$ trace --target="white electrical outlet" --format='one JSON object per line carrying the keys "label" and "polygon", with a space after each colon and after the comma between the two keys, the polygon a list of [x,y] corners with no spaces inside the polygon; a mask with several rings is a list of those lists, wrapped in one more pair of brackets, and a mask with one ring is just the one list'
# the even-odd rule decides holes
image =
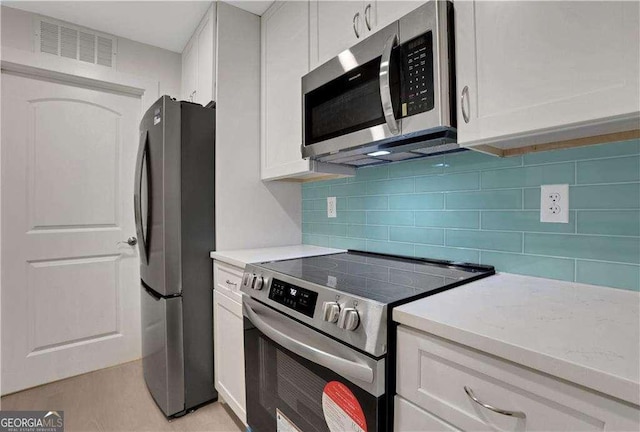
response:
{"label": "white electrical outlet", "polygon": [[569,223],[569,185],[565,184],[558,185],[541,185],[540,222],[553,223]]}
{"label": "white electrical outlet", "polygon": [[337,197],[327,197],[327,217],[330,218],[335,218],[337,217],[336,198]]}

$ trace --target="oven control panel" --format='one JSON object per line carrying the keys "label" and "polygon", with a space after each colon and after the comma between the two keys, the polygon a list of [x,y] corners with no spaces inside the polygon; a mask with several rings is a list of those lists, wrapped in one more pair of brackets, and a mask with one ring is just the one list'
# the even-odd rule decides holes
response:
{"label": "oven control panel", "polygon": [[427,32],[400,45],[401,63],[401,117],[405,117],[431,110],[434,106],[433,52],[432,45],[432,32]]}
{"label": "oven control panel", "polygon": [[309,317],[313,318],[313,317],[318,295],[316,292],[299,287],[277,279],[273,279],[269,293],[269,299],[288,307]]}

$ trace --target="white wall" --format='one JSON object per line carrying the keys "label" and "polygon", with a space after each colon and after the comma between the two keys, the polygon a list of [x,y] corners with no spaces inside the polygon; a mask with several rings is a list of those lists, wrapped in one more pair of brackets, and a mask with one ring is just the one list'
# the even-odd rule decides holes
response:
{"label": "white wall", "polygon": [[[116,65],[116,71],[134,75],[159,82],[159,95],[167,94],[177,98],[180,96],[181,69],[181,55],[173,52],[127,39],[118,37],[118,51]],[[2,6],[1,21],[1,46],[26,51],[33,52],[34,46],[32,37],[33,33],[33,20],[36,15],[29,12]]]}
{"label": "white wall", "polygon": [[260,17],[224,3],[220,2],[218,6],[217,46],[218,58],[217,92],[216,171],[216,248],[222,250],[296,244],[301,243],[301,187],[299,183],[279,182],[261,182],[260,174]]}

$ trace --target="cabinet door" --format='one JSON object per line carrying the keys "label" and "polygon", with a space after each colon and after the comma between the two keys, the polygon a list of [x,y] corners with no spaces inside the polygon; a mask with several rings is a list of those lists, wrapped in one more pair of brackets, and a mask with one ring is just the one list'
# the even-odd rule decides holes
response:
{"label": "cabinet door", "polygon": [[298,172],[305,172],[309,170],[309,162],[302,159],[301,153],[302,135],[302,112],[301,77],[309,71],[309,37],[308,24],[309,2],[283,2],[275,4],[262,18],[262,143],[261,174],[263,179],[271,179]]}
{"label": "cabinet door", "polygon": [[198,49],[197,38],[193,37],[186,47],[182,54],[182,100],[189,100],[197,94],[198,80]]}
{"label": "cabinet door", "polygon": [[215,73],[214,66],[214,29],[215,23],[210,9],[207,13],[200,26],[200,30],[197,34],[198,61],[197,66],[198,83],[195,102],[205,105],[214,99],[214,90],[213,86]]}
{"label": "cabinet door", "polygon": [[366,32],[367,36],[374,33],[380,29],[401,18],[426,2],[424,0],[394,1],[377,0],[365,1],[365,7],[364,11]]}
{"label": "cabinet door", "polygon": [[492,2],[455,2],[457,81],[458,102],[464,90],[464,100],[458,104],[458,142],[463,145],[496,144],[503,148],[541,143],[527,141],[528,137],[551,131],[568,139],[580,137],[567,135],[572,127],[598,123],[610,126],[636,119],[640,104],[638,99],[640,69],[638,28],[639,24],[639,4],[635,2]]}
{"label": "cabinet door", "polygon": [[214,351],[216,388],[228,405],[240,419],[246,425],[246,402],[244,364],[244,340],[242,306],[223,293],[225,289],[216,285],[214,292]]}
{"label": "cabinet door", "polygon": [[336,56],[341,52],[355,44],[365,37],[364,2],[360,1],[322,1],[314,0],[310,2],[311,46],[311,65],[312,69]]}

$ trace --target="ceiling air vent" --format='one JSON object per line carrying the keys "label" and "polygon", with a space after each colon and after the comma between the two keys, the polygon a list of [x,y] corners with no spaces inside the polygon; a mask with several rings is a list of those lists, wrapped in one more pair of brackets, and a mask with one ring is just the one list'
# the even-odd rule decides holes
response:
{"label": "ceiling air vent", "polygon": [[36,24],[36,33],[39,44],[38,51],[43,53],[52,54],[57,56],[111,68],[115,66],[116,44],[116,38],[66,23],[48,19],[37,19]]}

